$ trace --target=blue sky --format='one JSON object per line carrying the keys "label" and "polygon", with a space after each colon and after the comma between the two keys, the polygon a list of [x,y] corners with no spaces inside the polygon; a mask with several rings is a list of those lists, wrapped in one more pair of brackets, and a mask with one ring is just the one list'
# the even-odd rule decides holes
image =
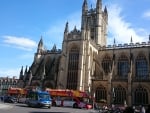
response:
{"label": "blue sky", "polygon": [[[1,54],[0,63],[0,76],[6,77],[6,75],[10,77],[15,76],[19,77],[21,66],[29,66],[32,64],[37,47],[37,45],[42,35],[45,48],[51,49],[55,43],[57,47],[61,49],[64,29],[65,25],[68,20],[69,24],[69,30],[73,29],[76,24],[78,30],[80,28],[81,20],[81,16],[82,6],[83,0],[0,0],[0,50]],[[133,43],[140,42],[146,42],[149,40],[150,28],[150,10],[149,3],[150,5],[150,0],[103,0],[103,7],[106,5],[108,9],[109,20],[108,31],[108,37],[107,44],[113,44],[114,37],[117,44],[121,43],[122,44],[126,43],[130,43],[131,35],[132,37]],[[87,0],[88,2],[89,10],[91,7],[95,8],[96,0]]]}

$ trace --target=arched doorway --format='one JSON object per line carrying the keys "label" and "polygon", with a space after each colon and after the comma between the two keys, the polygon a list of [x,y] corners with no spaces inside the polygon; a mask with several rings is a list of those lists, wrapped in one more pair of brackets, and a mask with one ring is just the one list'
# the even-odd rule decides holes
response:
{"label": "arched doorway", "polygon": [[133,101],[134,105],[147,105],[148,103],[148,92],[145,88],[140,85],[135,89],[134,94],[134,103]]}

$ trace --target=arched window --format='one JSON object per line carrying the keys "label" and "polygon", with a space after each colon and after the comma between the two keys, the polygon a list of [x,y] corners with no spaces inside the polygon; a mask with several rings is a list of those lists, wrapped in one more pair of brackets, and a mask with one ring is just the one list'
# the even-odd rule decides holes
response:
{"label": "arched window", "polygon": [[107,92],[105,88],[106,87],[101,86],[97,88],[95,94],[95,101],[98,102],[107,101]]}
{"label": "arched window", "polygon": [[112,62],[110,57],[106,55],[102,61],[102,67],[105,73],[108,74],[111,70],[112,66]]}
{"label": "arched window", "polygon": [[77,89],[78,75],[78,70],[79,56],[79,50],[78,49],[74,47],[74,48],[71,49],[69,53],[69,56],[68,69],[67,84],[67,89],[75,89],[76,90]]}
{"label": "arched window", "polygon": [[126,92],[125,88],[124,88],[120,86],[119,86],[115,88],[114,89],[113,96],[112,96],[114,99],[114,103],[117,104],[124,104],[124,103],[126,100]]}
{"label": "arched window", "polygon": [[139,55],[136,59],[136,65],[135,63],[136,67],[135,65],[136,69],[136,78],[141,79],[146,79],[148,76],[148,64],[146,59],[144,55]]}
{"label": "arched window", "polygon": [[125,55],[121,55],[121,57],[119,57],[118,62],[118,74],[120,78],[127,78],[129,70],[129,63],[128,59]]}
{"label": "arched window", "polygon": [[141,86],[140,86],[137,88],[136,89],[134,93],[134,104],[137,105],[147,105],[148,103],[148,93],[146,89]]}

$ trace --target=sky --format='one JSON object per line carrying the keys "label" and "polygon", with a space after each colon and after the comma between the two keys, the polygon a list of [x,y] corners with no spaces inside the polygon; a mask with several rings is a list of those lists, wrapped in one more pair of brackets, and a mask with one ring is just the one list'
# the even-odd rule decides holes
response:
{"label": "sky", "polygon": [[[83,0],[0,0],[0,77],[11,77],[15,76],[19,79],[19,75],[22,65],[25,69],[26,66],[30,67],[34,59],[34,55],[37,50],[37,46],[42,36],[45,48],[48,49],[52,49],[53,45],[56,44],[57,48],[61,50],[62,46],[63,34],[66,22],[69,21],[69,30],[72,31],[75,25],[80,31],[81,23],[81,16],[82,6]],[[106,5],[108,12],[108,32],[107,45],[113,45],[114,38],[117,44],[131,43],[130,42],[132,36],[133,43],[140,42],[138,43],[145,42],[149,42],[150,26],[150,10],[149,3],[150,5],[150,0],[102,0],[103,4],[103,9]],[[96,0],[87,0],[89,9],[91,8],[95,8]]]}

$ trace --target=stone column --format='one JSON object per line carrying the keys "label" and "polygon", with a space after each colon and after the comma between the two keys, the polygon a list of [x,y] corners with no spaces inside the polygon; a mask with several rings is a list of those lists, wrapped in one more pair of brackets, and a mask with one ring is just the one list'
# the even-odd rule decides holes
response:
{"label": "stone column", "polygon": [[128,96],[127,94],[128,98],[127,96],[128,102],[127,101],[129,107],[130,106],[132,105],[132,85],[131,81],[132,83],[131,79],[131,75],[132,75],[130,71],[128,74],[128,93],[127,91]]}
{"label": "stone column", "polygon": [[111,86],[112,82],[111,83],[112,78],[112,73],[113,72],[109,73],[108,84],[108,94],[107,99],[108,105],[111,105],[111,100],[112,102],[111,96],[112,98],[112,91],[111,93],[112,89],[111,91],[112,84]]}

